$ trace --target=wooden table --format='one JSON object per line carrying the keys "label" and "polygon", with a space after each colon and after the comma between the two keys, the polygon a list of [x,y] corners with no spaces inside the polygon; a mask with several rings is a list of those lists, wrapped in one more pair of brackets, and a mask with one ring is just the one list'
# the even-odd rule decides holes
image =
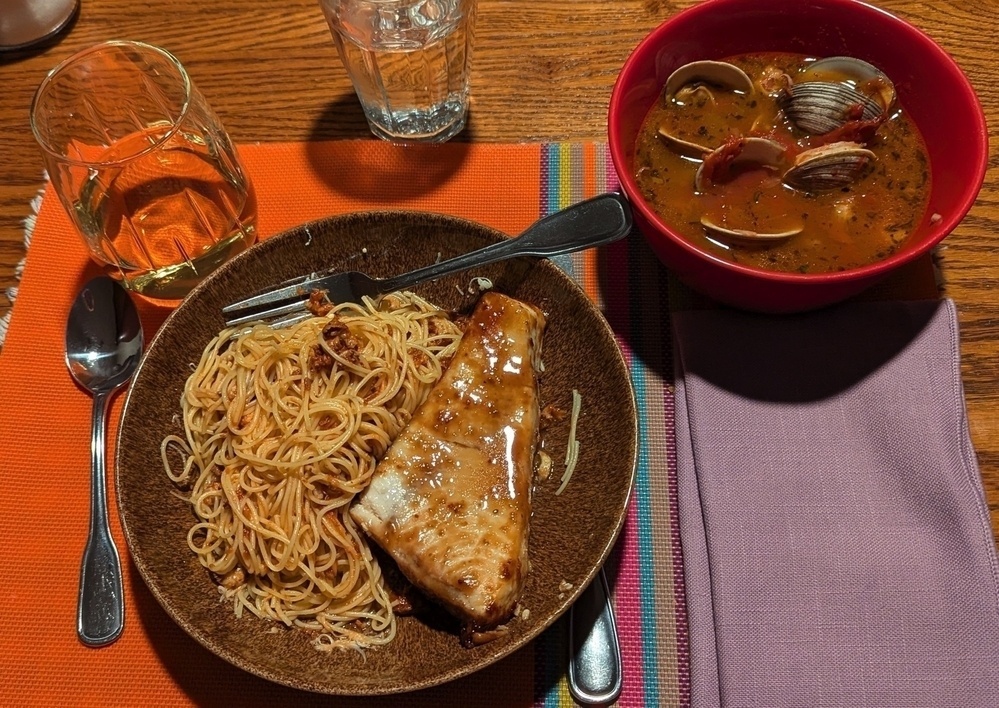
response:
{"label": "wooden table", "polygon": [[[51,67],[80,48],[109,39],[136,39],[167,47],[179,57],[237,142],[363,138],[371,136],[331,40],[317,0],[289,0],[279,3],[256,0],[83,0],[75,26],[56,43],[35,50],[0,55],[0,290],[16,285],[15,266],[23,256],[23,219],[30,213],[29,203],[43,184],[40,154],[28,127],[29,106],[34,89]],[[472,110],[468,127],[458,139],[497,142],[568,140],[604,140],[607,103],[614,79],[625,58],[646,33],[673,13],[693,3],[662,0],[480,0],[473,74]],[[994,157],[977,205],[940,250],[945,295],[956,300],[962,329],[963,371],[971,434],[979,459],[995,533],[999,536],[999,383],[999,291],[991,281],[999,276],[999,173]],[[923,29],[955,57],[976,87],[992,128],[990,141],[995,155],[999,132],[999,72],[995,67],[994,29],[999,27],[999,5],[992,0],[930,1],[880,0],[879,5]],[[0,295],[0,316],[10,307]]]}

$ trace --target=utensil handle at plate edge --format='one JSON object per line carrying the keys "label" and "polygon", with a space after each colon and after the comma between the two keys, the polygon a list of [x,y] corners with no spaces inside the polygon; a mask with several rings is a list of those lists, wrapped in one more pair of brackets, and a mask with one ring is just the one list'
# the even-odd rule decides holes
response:
{"label": "utensil handle at plate edge", "polygon": [[566,254],[610,243],[624,237],[630,232],[633,222],[631,207],[623,196],[617,193],[606,193],[580,202],[550,215],[536,222],[517,237],[498,242],[477,250],[402,275],[380,280],[381,292],[402,290],[417,284],[453,273],[511,258],[524,256],[549,257]]}
{"label": "utensil handle at plate edge", "polygon": [[107,506],[105,459],[105,423],[109,393],[99,392],[94,394],[92,418],[91,503],[89,532],[81,567],[78,603],[77,632],[81,641],[88,646],[99,647],[112,643],[121,635],[124,619],[122,572],[118,552],[110,533]]}
{"label": "utensil handle at plate edge", "polygon": [[615,701],[621,693],[623,677],[622,657],[610,595],[605,574],[602,567],[597,577],[570,608],[569,653],[568,681],[570,693],[577,702],[587,705],[609,704]]}

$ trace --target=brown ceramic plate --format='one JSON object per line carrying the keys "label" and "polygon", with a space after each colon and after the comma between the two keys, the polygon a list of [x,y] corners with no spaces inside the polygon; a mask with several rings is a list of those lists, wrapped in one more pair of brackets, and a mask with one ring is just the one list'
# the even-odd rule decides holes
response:
{"label": "brown ceramic plate", "polygon": [[472,673],[523,647],[563,614],[593,578],[610,551],[623,524],[634,475],[637,441],[637,422],[634,398],[626,366],[608,325],[578,286],[551,262],[526,259],[508,261],[416,289],[441,308],[468,309],[475,299],[467,290],[472,276],[489,277],[500,291],[539,305],[549,314],[543,348],[542,404],[555,403],[568,410],[573,387],[581,392],[583,406],[576,437],[581,443],[580,461],[566,490],[556,498],[569,425],[555,425],[544,433],[544,445],[556,463],[552,477],[536,484],[529,549],[532,566],[521,604],[530,611],[528,620],[513,619],[507,636],[471,649],[462,648],[453,626],[436,615],[399,618],[397,638],[388,646],[366,652],[319,653],[310,646],[310,634],[300,630],[268,632],[275,625],[248,615],[237,620],[229,603],[220,603],[214,584],[187,546],[186,535],[194,518],[188,505],[171,493],[173,486],[161,468],[160,440],[179,429],[176,421],[183,384],[206,344],[223,326],[220,307],[278,281],[330,266],[363,270],[377,276],[392,275],[495,242],[502,233],[465,220],[416,212],[365,212],[316,221],[263,241],[223,266],[196,288],[167,320],[151,343],[130,388],[118,433],[115,480],[119,510],[131,556],[146,584],[169,615],[202,645],[234,665],[275,682],[315,692],[349,695],[387,694],[428,687]]}

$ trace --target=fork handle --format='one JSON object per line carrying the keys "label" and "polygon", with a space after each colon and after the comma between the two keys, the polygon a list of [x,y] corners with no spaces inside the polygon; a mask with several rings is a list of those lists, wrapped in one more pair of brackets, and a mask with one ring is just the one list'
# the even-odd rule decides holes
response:
{"label": "fork handle", "polygon": [[632,214],[630,206],[623,196],[617,193],[607,193],[580,202],[550,215],[536,222],[516,238],[505,240],[465,254],[401,275],[380,280],[379,287],[383,293],[406,289],[420,283],[472,268],[515,257],[549,257],[571,253],[613,242],[627,235],[632,227]]}

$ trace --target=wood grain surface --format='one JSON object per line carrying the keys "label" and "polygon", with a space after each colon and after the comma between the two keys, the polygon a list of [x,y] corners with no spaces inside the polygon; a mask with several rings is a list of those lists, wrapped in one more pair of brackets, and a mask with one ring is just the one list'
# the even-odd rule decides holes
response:
{"label": "wood grain surface", "polygon": [[[40,154],[29,130],[29,108],[33,92],[50,68],[77,50],[108,39],[135,39],[166,47],[179,57],[237,142],[365,138],[371,135],[335,50],[317,0],[288,0],[278,3],[259,0],[83,0],[74,25],[55,42],[29,51],[0,53],[0,291],[16,284],[15,267],[23,256],[23,221],[43,180]],[[479,0],[470,121],[458,140],[496,142],[606,139],[606,110],[613,81],[628,54],[648,31],[690,3],[658,0]],[[879,0],[876,4],[923,29],[957,60],[976,88],[990,124],[990,163],[984,186],[973,210],[940,249],[944,295],[954,298],[960,314],[963,372],[971,435],[979,460],[991,513],[993,533],[999,536],[999,290],[992,279],[999,277],[999,173],[996,148],[999,137],[999,78],[995,47],[999,5],[995,0]],[[0,316],[11,306],[0,294]]]}

